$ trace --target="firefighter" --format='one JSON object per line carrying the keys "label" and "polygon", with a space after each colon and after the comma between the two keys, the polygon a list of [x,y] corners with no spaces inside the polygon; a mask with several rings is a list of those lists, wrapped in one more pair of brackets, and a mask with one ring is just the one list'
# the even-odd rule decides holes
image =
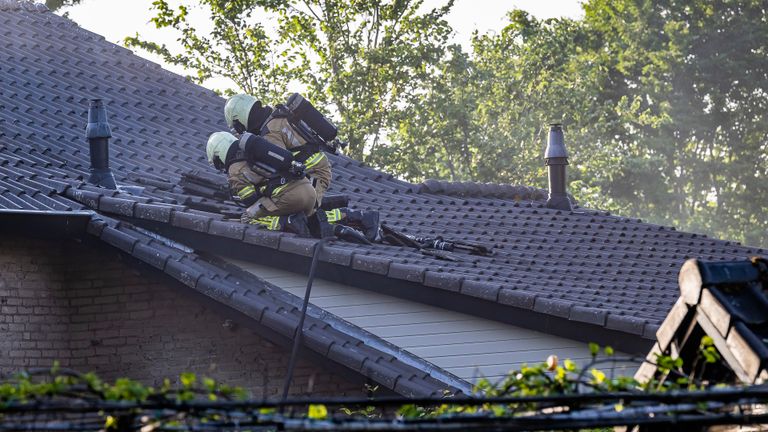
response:
{"label": "firefighter", "polygon": [[238,94],[230,98],[225,105],[225,116],[228,126],[239,133],[248,132],[264,136],[269,142],[279,145],[293,152],[298,152],[295,157],[305,165],[308,175],[316,191],[318,209],[322,202],[322,198],[330,185],[332,178],[331,164],[325,153],[318,148],[311,148],[307,145],[307,141],[299,135],[289,121],[290,114],[284,106],[278,105],[278,109],[274,110],[270,106],[266,106],[253,96],[245,94]]}
{"label": "firefighter", "polygon": [[[308,142],[292,121],[294,115],[285,105],[279,105],[274,110],[253,96],[245,94],[238,94],[228,99],[225,106],[225,118],[229,127],[238,133],[248,132],[263,136],[267,141],[285,148],[294,153],[296,159],[305,165],[307,174],[315,189],[316,197],[315,207],[319,210],[324,195],[330,185],[332,178],[331,162],[322,150],[317,142]],[[369,241],[379,240],[379,214],[375,211],[360,211],[344,207],[327,211],[317,211],[314,224],[335,223],[348,223],[361,229]],[[315,114],[325,120],[316,110]]]}
{"label": "firefighter", "polygon": [[246,223],[259,224],[271,230],[292,232],[304,237],[311,237],[307,217],[315,212],[316,195],[314,189],[306,177],[303,165],[293,160],[291,153],[280,146],[270,143],[263,138],[252,134],[245,134],[239,139],[228,132],[215,132],[208,139],[206,150],[209,163],[227,174],[229,186],[235,200],[246,208],[240,220]]}

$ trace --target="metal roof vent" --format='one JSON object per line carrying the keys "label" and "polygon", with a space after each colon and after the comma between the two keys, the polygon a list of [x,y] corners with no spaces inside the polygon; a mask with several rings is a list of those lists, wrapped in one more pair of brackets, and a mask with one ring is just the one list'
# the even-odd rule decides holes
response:
{"label": "metal roof vent", "polygon": [[549,196],[546,205],[547,208],[570,211],[572,211],[572,205],[566,191],[566,168],[568,162],[563,133],[561,124],[550,124],[547,146],[545,152],[545,162],[548,168],[549,192]]}
{"label": "metal roof vent", "polygon": [[86,138],[90,147],[90,176],[87,182],[95,185],[111,189],[117,189],[115,178],[109,166],[109,139],[111,136],[111,130],[107,120],[107,113],[105,108],[101,99],[92,99],[89,104],[88,117],[88,123],[86,129]]}

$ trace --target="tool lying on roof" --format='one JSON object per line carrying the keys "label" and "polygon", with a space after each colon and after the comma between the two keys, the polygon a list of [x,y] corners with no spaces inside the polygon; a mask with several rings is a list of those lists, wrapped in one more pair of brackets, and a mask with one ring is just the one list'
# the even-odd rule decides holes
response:
{"label": "tool lying on roof", "polygon": [[381,224],[382,237],[382,241],[390,245],[412,247],[419,250],[424,254],[451,261],[459,261],[459,257],[451,252],[462,251],[473,255],[488,256],[493,255],[492,248],[482,244],[474,242],[446,240],[442,236],[434,237],[424,237],[416,236],[400,232],[385,224]]}
{"label": "tool lying on roof", "polygon": [[[195,170],[190,172],[182,174],[180,184],[185,193],[222,201],[231,200],[231,196],[225,176],[204,171]],[[322,210],[330,210],[348,206],[349,198],[347,195],[326,193],[323,197],[322,206]]]}

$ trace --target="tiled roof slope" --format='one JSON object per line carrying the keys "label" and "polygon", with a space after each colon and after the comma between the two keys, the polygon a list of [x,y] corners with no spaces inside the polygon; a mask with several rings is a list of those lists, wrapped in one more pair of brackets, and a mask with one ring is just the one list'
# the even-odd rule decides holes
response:
{"label": "tiled roof slope", "polygon": [[[0,66],[0,151],[4,160],[0,168],[0,205],[8,208],[65,209],[69,206],[61,193],[100,212],[159,222],[194,232],[307,256],[313,242],[224,221],[219,209],[236,214],[237,209],[226,203],[185,194],[178,185],[181,174],[191,171],[212,172],[204,160],[203,146],[209,132],[225,128],[221,115],[224,99],[152,64],[53,14],[24,11],[0,14],[0,57],[6,60]],[[384,220],[407,232],[494,244],[496,253],[491,257],[466,256],[462,262],[445,262],[408,249],[381,245],[361,246],[339,243],[329,247],[323,260],[363,272],[449,291],[510,307],[510,312],[525,310],[651,339],[677,297],[676,271],[688,256],[711,260],[729,260],[757,254],[763,251],[593,210],[566,212],[546,209],[541,200],[499,198],[485,193],[453,194],[448,190],[404,182],[345,157],[332,156],[335,177],[332,192],[349,194],[354,207],[380,209]],[[139,197],[69,183],[83,178],[88,170],[87,146],[83,137],[88,98],[104,97],[112,127],[111,164],[119,183],[145,185],[145,193]]]}
{"label": "tiled roof slope", "polygon": [[[200,143],[212,128],[221,128],[212,115],[200,118],[202,112],[220,112],[224,103],[214,93],[194,85],[147,62],[60,17],[50,13],[41,5],[0,0],[0,58],[5,59],[0,64],[0,209],[62,211],[101,208],[108,213],[120,215],[135,209],[144,218],[172,217],[177,223],[190,214],[177,201],[187,199],[170,190],[182,171],[206,166],[200,156]],[[261,280],[242,279],[225,266],[208,262],[196,254],[172,247],[127,223],[102,215],[94,215],[87,232],[197,291],[248,316],[265,329],[290,340],[299,321],[299,309],[280,294],[280,289]],[[314,352],[404,396],[441,396],[445,390],[458,390],[424,372],[438,370],[441,377],[450,375],[411,354],[371,347],[371,334],[348,325],[330,326],[327,318],[307,317],[303,344]],[[146,186],[146,196],[131,197],[130,205],[104,194],[104,190],[81,185],[89,167],[88,147],[83,138],[87,99],[96,95],[108,99],[113,133],[120,137],[112,141],[112,167],[120,183]]]}
{"label": "tiled roof slope", "polygon": [[546,201],[548,194],[547,190],[531,187],[506,184],[481,183],[477,182],[454,182],[442,181],[434,179],[427,179],[418,186],[418,192],[463,197],[484,197],[506,199],[518,201]]}

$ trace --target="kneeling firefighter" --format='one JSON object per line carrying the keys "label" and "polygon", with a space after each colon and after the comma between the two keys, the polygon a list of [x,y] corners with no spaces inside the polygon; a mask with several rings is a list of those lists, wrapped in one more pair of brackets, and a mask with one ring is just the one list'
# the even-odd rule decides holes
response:
{"label": "kneeling firefighter", "polygon": [[[305,165],[307,174],[311,181],[316,193],[315,208],[320,209],[322,198],[329,187],[332,179],[331,163],[323,150],[324,146],[335,151],[335,147],[329,143],[334,142],[337,134],[337,128],[314,108],[311,103],[298,94],[293,94],[288,100],[286,105],[277,105],[275,109],[261,103],[256,97],[245,94],[238,94],[230,98],[225,105],[225,116],[228,126],[238,133],[251,133],[260,135],[273,144],[286,148],[294,155],[295,159]],[[380,238],[379,215],[377,211],[361,211],[344,207],[326,211],[321,210],[314,214],[315,224],[335,223],[339,222],[351,225],[361,229],[369,241],[375,241]]]}
{"label": "kneeling firefighter", "polygon": [[256,135],[246,133],[239,139],[227,132],[215,132],[209,137],[206,149],[208,161],[217,169],[226,172],[234,200],[246,208],[241,221],[263,225],[268,229],[291,232],[304,237],[311,237],[307,216],[314,214],[316,198],[315,191],[305,175],[305,167],[294,159],[290,152]]}

